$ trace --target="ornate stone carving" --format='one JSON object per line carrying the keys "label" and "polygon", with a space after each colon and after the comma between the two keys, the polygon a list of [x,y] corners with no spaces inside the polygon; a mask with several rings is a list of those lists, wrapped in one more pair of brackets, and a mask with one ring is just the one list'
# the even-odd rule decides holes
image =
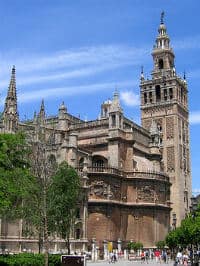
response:
{"label": "ornate stone carving", "polygon": [[148,120],[143,121],[143,127],[148,130],[150,129],[151,124],[151,120],[150,119]]}
{"label": "ornate stone carving", "polygon": [[171,139],[174,138],[174,117],[173,117],[169,116],[171,117],[166,117],[166,137],[167,139]]}
{"label": "ornate stone carving", "polygon": [[119,183],[115,181],[115,183],[113,182],[110,184],[106,183],[102,180],[95,180],[91,182],[90,187],[90,196],[92,196],[96,198],[109,199],[120,200],[121,196],[120,183]]}
{"label": "ornate stone carving", "polygon": [[174,147],[167,147],[167,171],[174,171],[175,167],[175,160]]}
{"label": "ornate stone carving", "polygon": [[97,197],[106,198],[107,198],[108,192],[108,184],[104,183],[105,182],[101,180],[99,181],[100,180],[96,180],[92,182],[91,181],[90,189],[90,193],[91,197],[93,195]]}
{"label": "ornate stone carving", "polygon": [[162,126],[160,127],[164,127],[162,125],[163,119],[161,118],[157,118],[159,119],[155,119],[156,124]]}
{"label": "ornate stone carving", "polygon": [[154,190],[151,184],[149,183],[144,183],[146,182],[142,183],[141,183],[138,188],[137,193],[137,198],[139,201],[148,202],[154,202]]}

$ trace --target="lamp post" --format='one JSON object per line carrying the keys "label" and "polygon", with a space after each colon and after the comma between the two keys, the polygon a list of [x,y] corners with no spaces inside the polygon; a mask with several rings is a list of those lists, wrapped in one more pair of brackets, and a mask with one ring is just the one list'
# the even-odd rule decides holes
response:
{"label": "lamp post", "polygon": [[173,213],[172,216],[172,229],[175,230],[176,228],[176,221],[177,223],[176,213]]}

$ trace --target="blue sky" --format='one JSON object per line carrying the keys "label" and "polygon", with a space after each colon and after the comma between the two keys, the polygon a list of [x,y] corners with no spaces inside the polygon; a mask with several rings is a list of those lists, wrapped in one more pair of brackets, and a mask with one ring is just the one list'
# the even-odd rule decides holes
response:
{"label": "blue sky", "polygon": [[200,123],[200,108],[199,104],[200,92],[199,86],[200,82],[200,18],[199,14],[200,6],[200,0],[184,1],[152,0],[51,0],[46,1],[38,0],[0,0],[0,15],[1,19],[0,34],[0,110],[3,110],[3,104],[9,82],[12,64],[16,66],[17,85],[19,105],[18,106],[21,119],[32,118],[34,111],[38,111],[42,98],[44,98],[47,115],[55,115],[63,99],[69,112],[84,119],[91,120],[97,118],[100,112],[100,104],[111,97],[116,87],[120,93],[121,101],[125,115],[140,124],[139,93],[139,81],[141,65],[144,66],[145,77],[149,77],[152,69],[152,62],[151,51],[157,35],[161,10],[165,11],[165,22],[176,57],[175,62],[177,72],[181,77],[186,70],[189,93],[190,117],[191,155],[193,183],[193,191],[200,191],[199,173],[200,167],[199,149]]}

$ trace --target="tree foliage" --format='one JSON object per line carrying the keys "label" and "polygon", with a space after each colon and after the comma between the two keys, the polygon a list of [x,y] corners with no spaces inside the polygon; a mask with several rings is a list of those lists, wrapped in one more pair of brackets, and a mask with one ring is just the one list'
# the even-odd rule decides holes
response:
{"label": "tree foliage", "polygon": [[127,246],[128,250],[134,250],[136,252],[141,249],[143,248],[143,244],[139,242],[132,242],[132,241],[128,243]]}
{"label": "tree foliage", "polygon": [[33,178],[31,175],[29,170],[30,166],[28,158],[30,151],[26,143],[24,135],[21,133],[16,134],[0,134],[0,171],[1,175],[0,182],[0,216],[6,218],[15,218],[20,217],[20,213],[22,200],[27,194],[32,184]]}
{"label": "tree foliage", "polygon": [[164,249],[166,243],[164,242],[166,241],[161,241],[163,240],[156,242],[155,244],[158,249]]}
{"label": "tree foliage", "polygon": [[[51,221],[50,230],[58,233],[61,237],[61,238],[66,240],[68,244],[69,242],[70,232],[76,216],[77,204],[79,199],[80,193],[80,180],[78,175],[74,168],[70,167],[66,162],[62,162],[59,166],[55,174],[52,178],[52,182],[48,192],[49,204],[49,214],[47,214],[51,217]],[[68,246],[68,253],[69,252],[69,244]]]}
{"label": "tree foliage", "polygon": [[39,251],[44,246],[45,254],[45,265],[48,265],[49,238],[50,234],[55,233],[59,234],[64,239],[69,241],[70,231],[74,220],[77,207],[77,203],[80,195],[80,181],[77,172],[65,162],[61,163],[58,168],[57,163],[48,156],[47,148],[46,144],[41,142],[27,143],[23,134],[20,133],[16,134],[0,134],[0,171],[1,175],[0,182],[0,218],[12,219],[23,218],[23,234],[31,235],[39,238]]}
{"label": "tree foliage", "polygon": [[169,232],[166,238],[166,244],[171,248],[181,247],[185,247],[189,245],[197,245],[197,243],[200,243],[200,208],[198,207],[197,211],[194,213],[188,215],[181,223],[180,227],[176,228],[176,229]]}

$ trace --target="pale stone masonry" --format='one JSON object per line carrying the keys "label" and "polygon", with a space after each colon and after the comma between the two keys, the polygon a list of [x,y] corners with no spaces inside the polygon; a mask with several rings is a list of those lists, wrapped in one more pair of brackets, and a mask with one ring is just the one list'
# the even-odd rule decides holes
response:
{"label": "pale stone masonry", "polygon": [[[118,92],[115,92],[112,100],[105,101],[101,106],[101,116],[96,120],[86,122],[70,114],[64,103],[60,105],[57,116],[47,117],[45,113],[45,107],[43,99],[39,114],[35,114],[31,121],[21,122],[18,117],[15,75],[15,70],[13,66],[10,84],[0,125],[1,132],[15,132],[19,130],[24,130],[32,141],[42,138],[47,145],[48,155],[59,163],[65,160],[71,165],[76,168],[80,176],[83,190],[85,195],[79,205],[79,210],[77,214],[77,221],[71,231],[71,247],[75,250],[90,250],[94,242],[101,252],[110,240],[115,248],[120,242],[124,247],[129,240],[142,242],[146,247],[155,246],[155,242],[163,239],[171,227],[170,214],[177,219],[177,224],[184,218],[188,211],[191,193],[191,177],[190,172],[187,88],[186,80],[177,76],[174,66],[174,54],[169,45],[169,38],[162,18],[156,43],[152,53],[154,65],[151,81],[146,79],[142,70],[141,77],[141,99],[142,127],[125,117],[124,113],[121,107]],[[1,249],[16,252],[25,250],[38,251],[38,239],[25,237],[23,233],[23,221],[9,223],[1,220],[0,239]],[[65,249],[64,241],[56,236],[51,240],[51,252],[56,252]]]}

